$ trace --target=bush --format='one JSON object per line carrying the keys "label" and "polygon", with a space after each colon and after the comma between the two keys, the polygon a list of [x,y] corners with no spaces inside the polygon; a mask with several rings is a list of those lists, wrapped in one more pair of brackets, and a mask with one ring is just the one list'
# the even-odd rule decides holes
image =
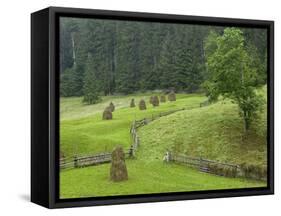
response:
{"label": "bush", "polygon": [[130,107],[132,108],[135,107],[135,103],[134,99],[131,99]]}
{"label": "bush", "polygon": [[88,94],[84,94],[83,100],[82,102],[90,105],[91,104],[95,104],[100,102],[101,100],[101,99],[97,94],[93,93],[86,93]]}
{"label": "bush", "polygon": [[171,101],[176,101],[176,93],[175,95],[174,91],[173,91],[169,93],[168,96],[168,100]]}
{"label": "bush", "polygon": [[139,109],[142,110],[146,110],[146,104],[144,100],[142,98],[139,103]]}
{"label": "bush", "polygon": [[114,112],[115,108],[114,104],[111,102],[110,103],[109,107],[111,112]]}
{"label": "bush", "polygon": [[155,106],[159,106],[159,100],[158,96],[154,96],[152,100],[152,104],[155,108]]}
{"label": "bush", "polygon": [[106,107],[103,113],[103,115],[102,119],[105,120],[110,120],[114,117],[112,115],[111,108],[110,107]]}
{"label": "bush", "polygon": [[166,96],[165,95],[161,95],[160,98],[160,102],[165,103],[166,101]]}

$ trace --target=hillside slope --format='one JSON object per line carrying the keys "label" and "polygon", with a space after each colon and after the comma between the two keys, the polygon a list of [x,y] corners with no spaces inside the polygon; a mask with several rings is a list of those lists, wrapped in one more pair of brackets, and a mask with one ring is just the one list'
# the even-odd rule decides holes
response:
{"label": "hillside slope", "polygon": [[[198,107],[201,102],[205,100],[205,96],[196,94],[177,94],[177,101],[162,103],[158,107],[154,107],[148,102],[150,97],[154,93],[141,94],[125,96],[113,96],[105,97],[103,101],[100,103],[88,106],[81,103],[82,98],[65,98],[61,99],[60,140],[60,149],[67,157],[71,157],[74,154],[96,154],[102,152],[112,151],[115,146],[120,145],[127,149],[131,144],[131,137],[129,131],[133,120],[147,117],[151,117],[151,115],[181,108],[191,108]],[[113,113],[113,119],[109,121],[102,120],[102,113],[104,109],[110,102],[111,101],[115,104],[116,109]],[[140,99],[145,99],[147,108],[146,110],[140,111],[138,107],[138,103]],[[137,106],[131,109],[129,106],[131,98],[134,98]]]}
{"label": "hillside slope", "polygon": [[201,157],[209,159],[240,164],[244,163],[248,164],[259,165],[266,164],[267,147],[266,140],[266,111],[262,114],[260,118],[255,121],[252,128],[247,135],[244,134],[242,118],[238,114],[238,109],[237,105],[225,101],[201,108],[195,108],[191,110],[180,111],[169,116],[163,117],[140,129],[139,133],[142,145],[141,154],[146,154],[146,157],[157,158],[162,158],[167,150],[174,152],[184,153],[189,156]]}

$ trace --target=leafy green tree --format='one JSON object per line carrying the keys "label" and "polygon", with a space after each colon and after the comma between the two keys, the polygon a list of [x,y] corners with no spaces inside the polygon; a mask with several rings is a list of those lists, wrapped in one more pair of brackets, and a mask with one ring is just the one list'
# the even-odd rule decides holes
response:
{"label": "leafy green tree", "polygon": [[257,74],[256,69],[250,63],[250,57],[246,50],[242,31],[236,28],[226,28],[223,35],[217,37],[217,47],[216,51],[209,55],[207,62],[208,70],[210,74],[209,84],[206,85],[209,86],[209,94],[213,94],[217,96],[219,94],[227,98],[229,98],[234,102],[238,104],[241,116],[243,117],[245,131],[248,131],[252,122],[262,108],[263,100],[255,91]]}

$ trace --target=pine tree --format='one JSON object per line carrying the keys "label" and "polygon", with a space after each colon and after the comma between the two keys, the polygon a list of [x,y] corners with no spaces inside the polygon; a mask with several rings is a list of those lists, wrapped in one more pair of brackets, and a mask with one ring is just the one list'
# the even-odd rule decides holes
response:
{"label": "pine tree", "polygon": [[193,74],[192,67],[192,60],[191,49],[182,42],[178,49],[176,56],[175,68],[176,84],[177,82],[176,86],[178,90],[190,90],[191,86],[194,84],[194,80],[192,78],[192,72]]}
{"label": "pine tree", "polygon": [[84,92],[84,96],[83,101],[84,102],[88,104],[94,104],[100,101],[101,101],[101,99],[99,93],[99,89],[98,81],[96,77],[96,74],[95,65],[92,57],[89,54],[86,66],[85,76],[83,92]]}
{"label": "pine tree", "polygon": [[165,88],[167,89],[172,87],[176,88],[177,84],[176,78],[174,74],[175,70],[175,59],[174,50],[175,48],[172,41],[172,36],[169,32],[164,42],[160,57],[158,69],[160,76],[161,88]]}

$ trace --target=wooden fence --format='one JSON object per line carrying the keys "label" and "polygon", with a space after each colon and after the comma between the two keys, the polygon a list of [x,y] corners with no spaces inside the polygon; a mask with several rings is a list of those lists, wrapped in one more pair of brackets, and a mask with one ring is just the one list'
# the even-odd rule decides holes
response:
{"label": "wooden fence", "polygon": [[[74,168],[97,165],[105,163],[110,163],[111,161],[111,152],[105,152],[98,154],[94,155],[82,156],[76,156],[72,158],[66,158],[62,157],[60,160],[60,169]],[[182,108],[182,109],[173,110],[156,114],[152,114],[151,117],[144,118],[140,120],[137,120],[133,121],[130,129],[130,133],[132,138],[132,143],[129,149],[125,151],[125,154],[126,158],[130,158],[135,156],[137,150],[140,144],[140,139],[137,133],[137,129],[161,117],[169,115],[178,111],[182,111],[186,108]]]}
{"label": "wooden fence", "polygon": [[140,139],[137,133],[137,129],[144,126],[153,121],[160,118],[161,117],[169,115],[179,111],[185,110],[185,108],[180,108],[182,109],[173,110],[156,114],[152,114],[151,117],[147,117],[142,119],[133,121],[130,129],[130,133],[133,141],[131,146],[129,150],[129,155],[131,156],[135,156],[135,152],[136,152],[140,144]]}
{"label": "wooden fence", "polygon": [[[106,163],[110,163],[111,161],[111,152],[104,152],[102,153],[93,155],[85,156],[74,156],[72,160],[68,160],[60,159],[60,169],[75,168],[79,168],[88,166],[92,166],[101,164]],[[127,158],[131,156],[130,150],[129,150],[125,152],[125,157]]]}
{"label": "wooden fence", "polygon": [[267,166],[249,165],[240,165],[229,163],[225,163],[217,161],[205,159],[197,157],[192,157],[180,154],[174,154],[170,152],[167,152],[164,157],[164,161],[169,162],[173,162],[187,165],[193,167],[197,168],[200,171],[228,177],[242,177],[256,180],[260,180],[265,181],[267,178]]}
{"label": "wooden fence", "polygon": [[217,161],[210,160],[197,157],[192,157],[184,155],[178,154],[174,154],[168,151],[164,157],[164,160],[168,162],[174,162],[188,165],[196,168],[200,171],[214,174],[224,176],[234,177],[238,176],[241,172],[241,170],[239,166],[235,164],[228,163],[224,163]]}
{"label": "wooden fence", "polygon": [[67,159],[63,157],[64,158],[60,158],[60,169],[64,169],[73,168],[74,166],[74,160],[72,159]]}

